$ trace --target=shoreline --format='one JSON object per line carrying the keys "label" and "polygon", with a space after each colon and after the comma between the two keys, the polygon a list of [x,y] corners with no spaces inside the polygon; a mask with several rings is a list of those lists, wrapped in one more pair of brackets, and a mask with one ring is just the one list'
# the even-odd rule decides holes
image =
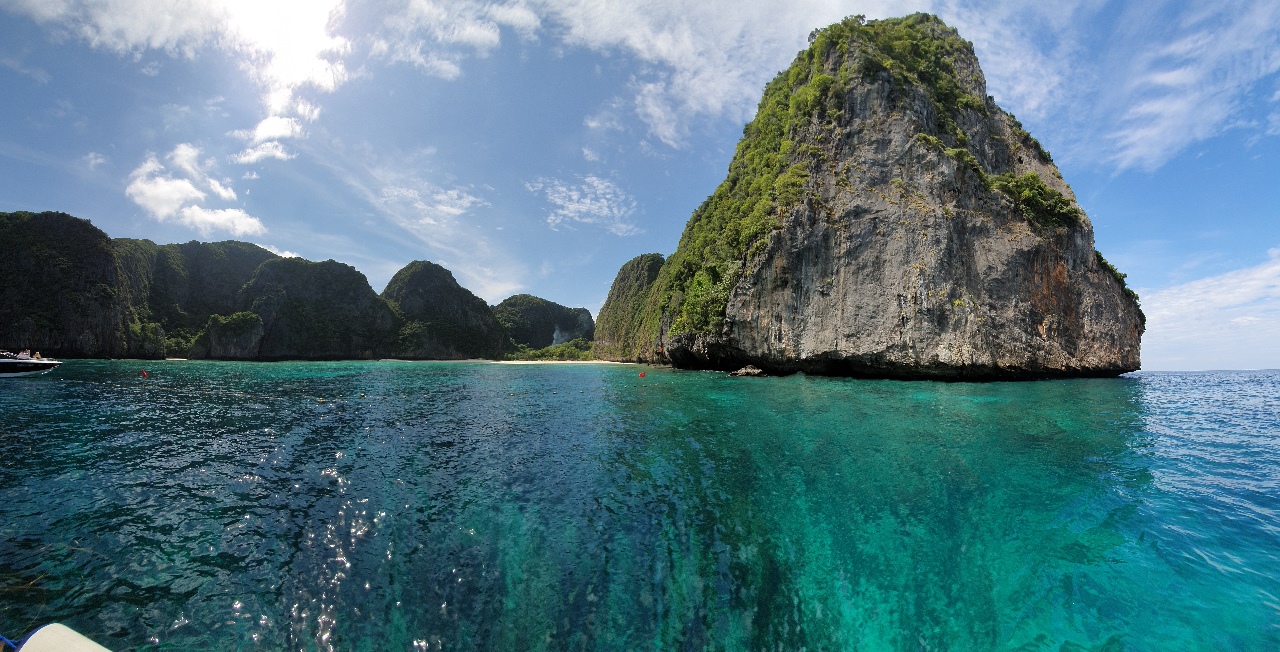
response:
{"label": "shoreline", "polygon": [[638,363],[608,361],[604,360],[503,360],[501,361],[488,361],[494,364],[515,365],[556,364],[602,364],[625,365],[633,365]]}

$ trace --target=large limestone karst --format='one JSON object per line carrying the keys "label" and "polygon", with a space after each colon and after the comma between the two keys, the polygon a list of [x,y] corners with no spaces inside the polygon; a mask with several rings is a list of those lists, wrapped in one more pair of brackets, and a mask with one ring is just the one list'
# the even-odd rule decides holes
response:
{"label": "large limestone karst", "polygon": [[493,313],[515,344],[537,349],[564,343],[576,339],[593,340],[595,325],[589,310],[585,308],[570,308],[542,298],[526,294],[517,294],[506,299],[493,308]]}
{"label": "large limestone karst", "polygon": [[991,99],[971,45],[934,16],[920,15],[870,22],[855,16],[813,33],[810,46],[767,86],[755,119],[747,125],[724,182],[693,214],[676,249],[643,291],[629,272],[626,291],[643,295],[614,303],[615,287],[598,320],[597,353],[607,359],[667,362],[679,367],[733,369],[750,363],[769,371],[917,378],[987,379],[1113,375],[1137,369],[1144,318],[1123,277],[1095,251],[1092,225],[1042,146]]}
{"label": "large limestone karst", "polygon": [[164,353],[171,356],[186,356],[193,340],[213,315],[229,315],[235,311],[238,293],[253,276],[261,264],[280,257],[257,245],[238,241],[204,242],[158,245],[149,240],[117,238],[112,241],[127,283],[126,288],[132,305],[139,306],[147,320],[153,321],[162,328],[165,338]]}
{"label": "large limestone karst", "polygon": [[77,356],[92,357],[125,356],[134,352],[163,351],[162,335],[155,326],[142,321],[128,293],[120,291],[126,280],[109,237],[87,221],[59,212],[22,212],[0,213],[0,240],[5,244],[5,254],[0,257],[0,349],[17,350],[28,348],[48,356]]}
{"label": "large limestone karst", "polygon": [[508,347],[507,335],[486,302],[458,284],[449,269],[428,261],[413,261],[394,275],[381,296],[396,307],[405,322],[400,328],[393,349],[394,357],[416,359],[498,358]]}
{"label": "large limestone karst", "polygon": [[593,352],[597,357],[618,361],[644,361],[650,359],[652,342],[645,327],[648,297],[665,261],[661,254],[651,253],[635,257],[621,267],[611,287],[596,324]]}
{"label": "large limestone karst", "polygon": [[[202,338],[210,338],[207,344],[198,339],[191,353],[195,357],[215,357],[266,360],[302,359],[368,359],[380,357],[395,333],[397,319],[391,306],[373,291],[364,275],[351,266],[332,260],[313,262],[298,258],[278,258],[264,262],[236,296],[237,315],[211,317]],[[221,349],[217,345],[218,339],[227,342]]]}

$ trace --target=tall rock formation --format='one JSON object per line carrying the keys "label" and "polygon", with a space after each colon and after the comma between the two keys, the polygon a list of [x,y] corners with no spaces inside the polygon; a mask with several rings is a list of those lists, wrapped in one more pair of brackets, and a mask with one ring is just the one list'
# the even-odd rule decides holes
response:
{"label": "tall rock formation", "polygon": [[493,313],[515,344],[537,349],[578,339],[593,340],[595,325],[590,312],[585,308],[570,308],[529,294],[519,294],[509,297],[493,308]]}
{"label": "tall rock formation", "polygon": [[[621,343],[622,348],[597,347],[606,358],[671,362],[674,366],[732,369],[749,363],[770,371],[915,378],[992,379],[1113,375],[1137,369],[1144,318],[1124,279],[1095,250],[1091,224],[1041,145],[989,97],[972,46],[934,16],[918,15],[872,22],[853,17],[811,34],[811,46],[767,86],[755,119],[747,126],[724,181],[690,219],[675,253],[663,264],[635,317],[601,311],[598,339]],[[605,323],[627,323],[624,334],[605,333]]]}
{"label": "tall rock formation", "polygon": [[206,327],[212,315],[229,315],[235,311],[237,294],[253,276],[261,264],[280,257],[257,245],[236,240],[208,243],[193,241],[181,244],[158,245],[149,240],[117,238],[112,241],[125,278],[127,292],[133,305],[145,307],[145,317],[161,326],[165,336],[165,353],[172,356],[186,356],[194,338]]}
{"label": "tall rock formation", "polygon": [[426,261],[413,261],[395,274],[381,296],[397,308],[405,323],[401,326],[392,350],[395,357],[414,359],[498,358],[508,347],[507,335],[486,302],[458,284],[450,271],[439,265]]}
{"label": "tall rock formation", "polygon": [[[396,330],[397,319],[391,306],[373,291],[364,275],[351,266],[331,260],[316,262],[295,258],[278,258],[261,263],[252,279],[238,292],[236,309],[245,314],[210,320],[205,336],[213,336],[208,343],[210,356],[218,353],[217,338],[228,343],[221,350],[229,353],[223,357],[265,360],[301,359],[368,359],[380,357],[387,348]],[[261,333],[255,350],[252,340],[254,332]],[[261,319],[261,325],[254,325],[252,314]],[[202,342],[192,348],[203,353]]]}
{"label": "tall rock formation", "polygon": [[47,356],[114,357],[152,353],[152,357],[163,354],[163,333],[155,324],[145,321],[145,310],[124,289],[126,278],[108,236],[87,221],[59,212],[0,213],[0,240],[7,250],[0,258],[0,348],[11,350],[30,348]]}
{"label": "tall rock formation", "polygon": [[[651,361],[652,339],[656,334],[659,315],[646,307],[649,297],[665,261],[661,254],[651,253],[635,257],[622,266],[615,279],[597,320],[593,353],[599,358],[620,361]],[[653,323],[646,324],[646,319]]]}

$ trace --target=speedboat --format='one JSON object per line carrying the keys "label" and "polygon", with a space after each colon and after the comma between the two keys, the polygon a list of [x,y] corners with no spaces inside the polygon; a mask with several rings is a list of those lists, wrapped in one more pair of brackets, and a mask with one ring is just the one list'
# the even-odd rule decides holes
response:
{"label": "speedboat", "polygon": [[12,377],[31,376],[42,374],[47,372],[62,364],[60,361],[35,357],[24,354],[14,354],[7,351],[0,351],[0,378]]}

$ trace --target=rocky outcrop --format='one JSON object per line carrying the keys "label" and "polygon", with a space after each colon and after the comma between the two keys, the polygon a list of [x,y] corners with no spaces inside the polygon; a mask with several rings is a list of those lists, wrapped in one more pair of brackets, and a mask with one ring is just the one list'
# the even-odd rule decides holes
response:
{"label": "rocky outcrop", "polygon": [[91,357],[119,357],[163,353],[163,335],[158,326],[145,320],[144,312],[123,289],[126,280],[108,236],[87,221],[59,212],[0,213],[0,240],[5,244],[5,254],[0,257],[0,348],[14,350],[29,348],[46,356]]}
{"label": "rocky outcrop", "polygon": [[190,349],[189,357],[199,359],[242,360],[254,360],[258,359],[265,328],[263,321],[257,314],[249,312],[240,312],[228,316],[214,315],[209,318],[205,327],[195,339]]}
{"label": "rocky outcrop", "polygon": [[514,343],[534,349],[539,349],[577,339],[593,340],[595,324],[590,312],[585,308],[570,308],[529,294],[519,294],[508,298],[493,308],[494,315]]}
{"label": "rocky outcrop", "polygon": [[117,238],[112,241],[124,275],[125,288],[133,305],[145,307],[145,314],[164,330],[164,355],[186,356],[196,335],[205,329],[211,316],[235,312],[237,295],[262,263],[280,257],[261,247],[247,242],[227,241],[208,243],[193,241],[181,244],[158,245],[149,240]]}
{"label": "rocky outcrop", "polygon": [[619,361],[653,361],[658,357],[653,354],[653,343],[657,340],[660,315],[649,306],[651,292],[665,261],[660,253],[638,255],[623,265],[615,278],[597,319],[593,351],[598,358]]}
{"label": "rocky outcrop", "polygon": [[[398,323],[392,307],[372,290],[365,276],[351,266],[331,260],[316,262],[295,258],[277,258],[263,263],[235,299],[237,311],[255,314],[261,319],[263,332],[255,355],[243,356],[250,359],[269,360],[298,359],[368,359],[380,357],[389,347]],[[215,354],[214,339],[210,337],[209,355]]]}
{"label": "rocky outcrop", "polygon": [[499,357],[509,346],[507,334],[485,301],[459,285],[449,270],[428,261],[413,261],[395,274],[380,296],[396,307],[404,321],[391,348],[393,356],[408,359],[458,359]]}
{"label": "rocky outcrop", "polygon": [[607,310],[602,310],[598,339],[634,343],[635,349],[597,347],[608,358],[669,362],[680,367],[736,369],[750,363],[767,371],[913,378],[996,379],[1113,375],[1137,369],[1144,317],[1122,278],[1095,250],[1091,224],[1041,145],[990,98],[972,46],[934,16],[920,15],[866,23],[856,16],[814,33],[811,46],[768,86],[755,119],[746,128],[724,184],[694,213],[675,253],[665,262],[623,335],[603,334]]}

